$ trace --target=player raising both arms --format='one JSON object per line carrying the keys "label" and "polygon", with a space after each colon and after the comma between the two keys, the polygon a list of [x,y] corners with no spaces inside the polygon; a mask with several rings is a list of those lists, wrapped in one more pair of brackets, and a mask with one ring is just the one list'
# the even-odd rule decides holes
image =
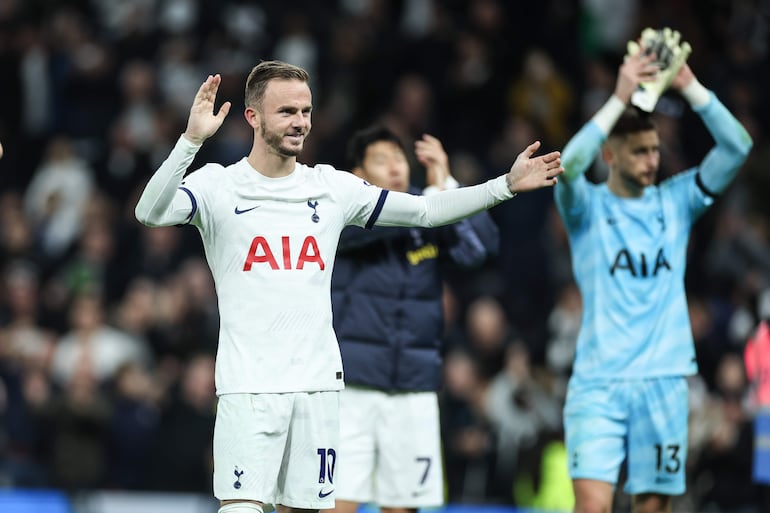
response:
{"label": "player raising both arms", "polygon": [[[634,513],[671,511],[671,496],[684,493],[688,424],[688,394],[686,376],[696,372],[696,361],[684,287],[687,242],[692,224],[731,183],[753,144],[747,132],[716,97],[699,82],[683,59],[690,51],[672,31],[660,31],[668,36],[654,44],[658,51],[676,57],[662,72],[655,61],[660,56],[634,44],[619,70],[614,94],[566,145],[563,154],[565,174],[555,189],[556,204],[568,231],[574,275],[583,296],[584,311],[564,413],[566,441],[577,513],[609,513],[621,464],[626,460],[628,478],[623,489],[633,496]],[[667,85],[664,81],[681,94],[703,121],[716,143],[697,166],[656,184],[660,155],[660,138],[649,112]],[[590,184],[583,174],[600,153],[610,169],[608,180],[602,184]],[[645,93],[646,101],[631,100],[636,90]],[[643,108],[627,107],[630,101]]]}

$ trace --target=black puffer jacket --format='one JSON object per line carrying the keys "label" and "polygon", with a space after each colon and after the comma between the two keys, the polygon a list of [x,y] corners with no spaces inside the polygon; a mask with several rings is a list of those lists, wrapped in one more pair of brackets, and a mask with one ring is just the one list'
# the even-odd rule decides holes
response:
{"label": "black puffer jacket", "polygon": [[335,330],[340,344],[346,383],[389,391],[436,391],[441,383],[441,354],[443,321],[441,268],[448,263],[469,267],[477,266],[498,250],[499,236],[497,227],[486,211],[453,225],[436,228],[375,227],[371,230],[350,226],[342,231],[332,282],[332,299]]}

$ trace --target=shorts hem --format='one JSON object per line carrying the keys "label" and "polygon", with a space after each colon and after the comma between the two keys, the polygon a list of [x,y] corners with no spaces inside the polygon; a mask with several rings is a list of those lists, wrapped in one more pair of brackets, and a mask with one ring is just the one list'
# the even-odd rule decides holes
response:
{"label": "shorts hem", "polygon": [[301,509],[332,509],[336,506],[334,500],[330,501],[303,501],[283,500],[279,500],[275,503],[287,507]]}
{"label": "shorts hem", "polygon": [[446,505],[445,500],[406,501],[401,502],[397,501],[389,501],[379,502],[373,499],[364,500],[342,497],[338,495],[335,501],[340,501],[353,502],[362,505],[372,505],[376,506],[376,509],[384,508],[405,509],[436,508],[442,507]]}
{"label": "shorts hem", "polygon": [[440,501],[442,502],[426,501],[424,502],[407,502],[401,503],[397,502],[393,503],[384,503],[378,506],[382,507],[398,509],[409,509],[432,508],[436,508],[440,507],[445,506],[446,502]]}
{"label": "shorts hem", "polygon": [[683,495],[686,491],[686,487],[678,487],[674,489],[666,489],[651,487],[642,487],[631,490],[632,489],[624,489],[624,492],[629,495],[650,494],[655,494],[669,496],[678,496]]}
{"label": "shorts hem", "polygon": [[569,477],[571,480],[582,479],[599,481],[604,482],[610,484],[614,486],[617,485],[617,479],[610,479],[605,476],[601,476],[596,474],[585,473],[577,474],[570,473]]}

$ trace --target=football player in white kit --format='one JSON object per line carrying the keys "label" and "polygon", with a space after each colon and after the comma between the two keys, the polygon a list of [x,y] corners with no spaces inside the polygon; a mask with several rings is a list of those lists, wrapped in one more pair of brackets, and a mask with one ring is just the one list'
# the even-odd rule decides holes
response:
{"label": "football player in white kit", "polygon": [[215,98],[222,77],[211,74],[201,86],[191,108],[186,129],[168,157],[150,179],[135,208],[136,219],[149,226],[192,224],[198,228],[217,290],[220,315],[220,330],[215,376],[219,400],[214,432],[214,494],[221,502],[220,513],[255,513],[270,510],[275,504],[279,512],[314,511],[334,507],[334,474],[338,436],[338,391],[344,387],[341,357],[332,323],[330,285],[338,238],[345,225],[435,226],[451,223],[514,197],[516,193],[554,185],[562,171],[559,151],[534,157],[540,142],[531,143],[516,159],[508,173],[480,185],[446,191],[427,197],[383,190],[347,172],[324,165],[308,166],[296,162],[311,127],[312,98],[306,70],[280,61],[264,61],[253,68],[246,81],[244,117],[255,132],[250,154],[231,166],[208,164],[184,177],[201,144],[218,130],[232,106],[227,101],[214,113]]}

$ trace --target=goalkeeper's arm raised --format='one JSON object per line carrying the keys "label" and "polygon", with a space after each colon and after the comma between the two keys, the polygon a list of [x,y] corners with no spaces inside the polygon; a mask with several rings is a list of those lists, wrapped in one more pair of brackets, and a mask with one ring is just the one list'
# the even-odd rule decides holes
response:
{"label": "goalkeeper's arm raised", "polygon": [[567,180],[573,179],[583,174],[593,162],[598,154],[602,144],[627,106],[633,94],[644,80],[651,80],[657,73],[657,68],[654,62],[654,56],[637,53],[631,56],[627,56],[619,69],[613,94],[591,119],[567,144],[562,154],[562,163],[565,170],[563,178]]}
{"label": "goalkeeper's arm raised", "polygon": [[571,210],[578,207],[582,196],[581,191],[585,183],[584,173],[595,160],[601,149],[602,145],[629,103],[632,95],[642,81],[649,80],[656,75],[658,69],[653,62],[655,56],[638,53],[626,57],[618,72],[614,93],[596,113],[569,141],[562,152],[562,165],[565,171],[555,189],[559,207]]}
{"label": "goalkeeper's arm raised", "polygon": [[751,137],[743,126],[727,109],[712,92],[705,88],[697,79],[687,64],[684,64],[672,81],[671,88],[678,91],[688,102],[693,110],[700,116],[716,143],[699,165],[699,177],[701,185],[707,192],[713,195],[722,193],[732,181],[747,157],[753,143]]}

